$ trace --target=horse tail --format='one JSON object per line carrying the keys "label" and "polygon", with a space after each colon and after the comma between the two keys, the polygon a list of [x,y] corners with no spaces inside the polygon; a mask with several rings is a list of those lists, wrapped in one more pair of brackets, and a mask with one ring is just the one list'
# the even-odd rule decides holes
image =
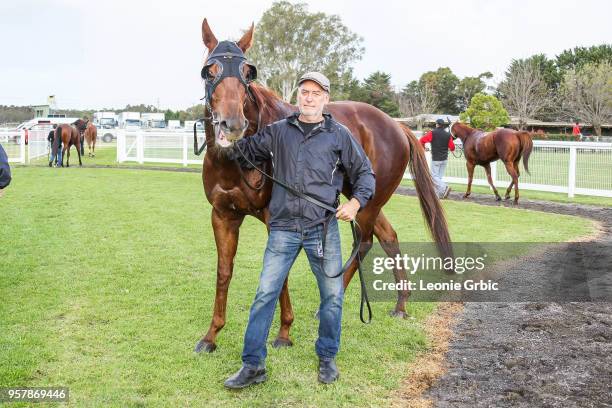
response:
{"label": "horse tail", "polygon": [[59,147],[61,144],[62,131],[62,127],[58,125],[55,131],[55,139],[53,143]]}
{"label": "horse tail", "polygon": [[440,253],[444,257],[453,257],[453,252],[451,244],[451,240],[445,215],[436,192],[425,155],[424,149],[416,137],[409,128],[402,124],[399,124],[407,137],[410,147],[410,151],[409,168],[412,175],[422,211],[426,220],[429,229],[436,243]]}
{"label": "horse tail", "polygon": [[521,154],[523,158],[523,165],[527,173],[530,174],[528,167],[528,161],[533,148],[533,141],[531,136],[529,132],[525,131],[520,131],[516,134],[518,135],[521,147]]}

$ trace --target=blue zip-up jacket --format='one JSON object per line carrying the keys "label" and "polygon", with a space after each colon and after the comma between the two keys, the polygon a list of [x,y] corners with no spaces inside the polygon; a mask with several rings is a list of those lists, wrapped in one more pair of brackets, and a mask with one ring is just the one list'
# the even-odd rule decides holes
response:
{"label": "blue zip-up jacket", "polygon": [[[297,120],[299,114],[295,113],[287,118],[268,125],[259,132],[236,142],[247,158],[256,163],[272,159],[274,177],[300,191],[336,208],[344,178],[346,174],[352,187],[352,198],[359,200],[361,210],[373,196],[375,187],[375,176],[370,162],[362,148],[355,140],[348,129],[337,121],[329,114],[324,114],[324,121],[307,135],[304,134]],[[298,231],[324,222],[328,211],[294,195],[275,182],[269,207],[271,229],[293,230]],[[229,157],[235,159],[246,165],[235,145]]]}
{"label": "blue zip-up jacket", "polygon": [[0,144],[0,189],[3,189],[9,185],[11,181],[11,174],[7,155],[2,146]]}

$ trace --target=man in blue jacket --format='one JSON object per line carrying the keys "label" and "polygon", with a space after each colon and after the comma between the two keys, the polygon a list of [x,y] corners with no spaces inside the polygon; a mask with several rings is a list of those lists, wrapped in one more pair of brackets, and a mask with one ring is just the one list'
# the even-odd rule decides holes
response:
{"label": "man in blue jacket", "polygon": [[[244,164],[240,151],[251,161],[261,162],[272,159],[275,177],[301,192],[338,209],[328,226],[326,236],[323,241],[323,224],[329,215],[326,210],[293,194],[275,182],[269,207],[270,219],[270,231],[265,252],[259,286],[252,306],[245,335],[241,369],[224,382],[227,388],[243,388],[266,380],[265,360],[267,353],[266,344],[277,301],[284,282],[300,250],[304,248],[312,270],[317,280],[320,294],[319,327],[315,350],[319,358],[319,381],[328,384],[340,378],[334,359],[339,349],[344,288],[342,275],[331,279],[342,271],[342,259],[337,219],[350,222],[371,198],[374,192],[375,180],[371,165],[364,151],[351,135],[350,131],[322,109],[329,101],[330,81],[322,74],[312,71],[300,77],[297,100],[300,112],[269,125],[257,134],[238,140],[226,153],[228,157],[237,159]],[[345,175],[349,179],[352,189],[352,197],[348,202],[338,207],[338,200]]]}
{"label": "man in blue jacket", "polygon": [[2,190],[10,184],[11,180],[11,174],[9,165],[8,161],[8,157],[2,146],[0,144],[0,197],[2,194]]}

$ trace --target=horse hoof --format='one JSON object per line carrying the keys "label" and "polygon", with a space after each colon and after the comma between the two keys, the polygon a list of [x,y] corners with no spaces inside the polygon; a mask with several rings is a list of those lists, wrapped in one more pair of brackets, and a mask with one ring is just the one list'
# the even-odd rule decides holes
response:
{"label": "horse hoof", "polygon": [[196,345],[194,349],[195,354],[196,353],[200,353],[202,352],[211,353],[215,351],[217,347],[216,344],[207,341],[202,339]]}
{"label": "horse hoof", "polygon": [[501,201],[502,200],[500,196],[496,196],[496,201]]}
{"label": "horse hoof", "polygon": [[404,319],[406,319],[410,316],[404,311],[400,311],[392,310],[388,314],[392,317]]}
{"label": "horse hoof", "polygon": [[316,320],[320,320],[320,312],[321,311],[317,310],[314,315],[314,317]]}
{"label": "horse hoof", "polygon": [[294,345],[293,344],[291,340],[277,337],[272,344],[273,348],[277,349],[280,348],[290,347]]}
{"label": "horse hoof", "polygon": [[505,200],[509,200],[510,198],[510,196],[505,196]]}
{"label": "horse hoof", "polygon": [[463,199],[468,199],[469,197],[469,195],[465,195],[464,194]]}

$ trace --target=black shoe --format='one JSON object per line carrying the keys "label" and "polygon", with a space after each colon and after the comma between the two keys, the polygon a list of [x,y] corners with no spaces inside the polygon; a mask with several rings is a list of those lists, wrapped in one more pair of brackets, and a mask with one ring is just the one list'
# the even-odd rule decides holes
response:
{"label": "black shoe", "polygon": [[247,387],[253,384],[261,383],[267,380],[267,377],[265,368],[257,368],[249,366],[243,366],[240,370],[230,377],[224,383],[225,387],[232,389],[239,389]]}
{"label": "black shoe", "polygon": [[329,384],[335,382],[339,377],[339,372],[334,359],[325,359],[319,358],[319,372],[318,379],[320,383]]}

